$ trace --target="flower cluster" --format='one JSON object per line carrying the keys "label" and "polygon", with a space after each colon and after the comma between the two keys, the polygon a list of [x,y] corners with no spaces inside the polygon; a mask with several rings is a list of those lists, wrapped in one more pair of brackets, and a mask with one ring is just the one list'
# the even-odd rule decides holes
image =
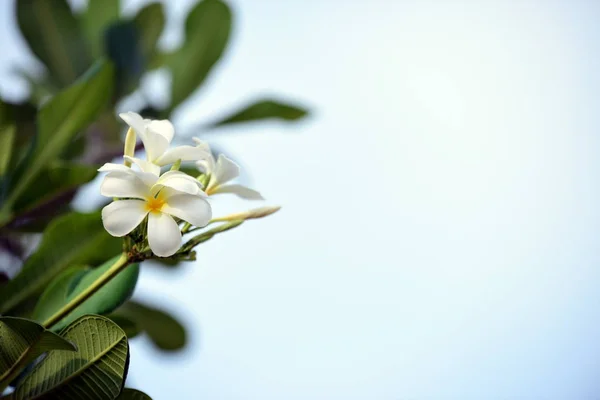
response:
{"label": "flower cluster", "polygon": [[[125,147],[124,164],[107,163],[98,170],[107,173],[101,185],[100,191],[103,196],[112,197],[114,201],[102,209],[102,218],[105,229],[113,236],[122,237],[131,233],[140,226],[142,242],[146,243],[154,255],[161,257],[170,257],[181,248],[182,236],[187,230],[180,227],[181,222],[200,229],[211,223],[212,211],[207,196],[219,193],[232,193],[246,199],[263,199],[259,193],[242,185],[227,183],[239,175],[239,166],[222,154],[215,160],[208,145],[194,137],[197,145],[171,146],[174,135],[174,126],[167,120],[148,120],[133,112],[127,112],[119,115],[130,127],[127,135]],[[181,161],[194,161],[199,171],[198,177],[193,177],[178,170]],[[134,158],[134,151],[136,136],[141,138],[146,154],[146,159]],[[160,169],[173,163],[172,169],[164,172]]]}

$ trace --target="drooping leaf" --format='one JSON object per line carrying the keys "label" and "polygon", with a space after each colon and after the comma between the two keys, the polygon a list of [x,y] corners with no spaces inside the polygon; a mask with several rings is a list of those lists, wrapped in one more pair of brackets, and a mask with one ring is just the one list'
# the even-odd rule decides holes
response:
{"label": "drooping leaf", "polygon": [[230,124],[263,120],[268,119],[277,119],[287,121],[294,121],[305,117],[309,112],[305,109],[298,106],[271,99],[264,99],[252,103],[244,107],[240,110],[232,113],[208,125],[212,128]]}
{"label": "drooping leaf", "polygon": [[117,398],[117,400],[152,400],[151,397],[144,393],[138,390],[129,388],[125,388]]}
{"label": "drooping leaf", "polygon": [[138,44],[141,50],[146,68],[156,54],[156,46],[164,28],[165,22],[165,17],[162,3],[158,2],[154,2],[146,5],[138,12],[133,21],[138,31]]}
{"label": "drooping leaf", "polygon": [[45,166],[57,156],[70,142],[75,135],[93,121],[95,117],[104,107],[110,95],[112,83],[113,69],[108,62],[99,62],[74,84],[54,97],[43,106],[37,116],[38,131],[35,147],[24,171],[18,178],[9,195],[8,206],[12,205],[39,174]]}
{"label": "drooping leaf", "polygon": [[112,23],[119,19],[120,5],[120,0],[89,0],[87,7],[80,17],[82,30],[84,34],[93,57],[96,58],[101,57],[104,53],[104,36],[106,28]]}
{"label": "drooping leaf", "polygon": [[57,162],[52,163],[37,176],[30,185],[17,200],[13,207],[15,211],[31,209],[40,204],[47,202],[61,193],[75,189],[84,184],[91,181],[97,174],[97,166],[92,165],[76,164]]}
{"label": "drooping leaf", "polygon": [[228,42],[231,29],[232,18],[230,8],[220,0],[202,0],[188,14],[185,25],[185,41],[182,47],[169,56],[167,62],[172,74],[171,101],[171,110],[182,102],[203,83],[210,71],[220,58],[224,51]]}
{"label": "drooping leaf", "polygon": [[[76,272],[69,270],[58,276],[43,294],[34,312],[34,318],[41,322],[45,321],[78,295],[88,288],[116,262],[120,256],[116,256],[96,268]],[[132,264],[127,267],[59,322],[54,325],[53,330],[58,331],[78,318],[87,314],[107,314],[114,310],[131,297],[138,279],[139,271],[139,264]]]}
{"label": "drooping leaf", "polygon": [[132,21],[121,21],[111,24],[107,29],[105,35],[105,47],[106,53],[115,66],[115,97],[118,98],[132,91],[139,85],[139,81],[144,71],[144,63],[142,51],[138,43],[139,41],[137,28]]}
{"label": "drooping leaf", "polygon": [[92,62],[85,42],[85,38],[81,33],[78,21],[73,14],[66,0],[18,0],[16,4],[16,12],[19,27],[33,53],[45,64],[55,81],[63,87],[69,85],[89,68]]}
{"label": "drooping leaf", "polygon": [[37,399],[92,399],[103,400],[116,398],[122,390],[126,376],[129,360],[129,348],[127,338],[122,330],[108,318],[95,315],[86,315],[75,321],[59,333],[62,337],[75,343],[79,349],[75,352],[52,352],[40,363],[33,370],[16,388],[13,396],[14,400]]}
{"label": "drooping leaf", "polygon": [[116,313],[112,313],[107,315],[112,321],[121,327],[126,334],[129,339],[133,338],[140,334],[141,330],[134,320],[124,315],[118,313],[118,310]]}
{"label": "drooping leaf", "polygon": [[100,213],[71,213],[55,219],[44,232],[42,240],[37,250],[26,261],[21,271],[16,277],[0,288],[0,313],[5,313],[32,295],[41,292],[53,278],[70,266],[78,264],[98,265],[107,259],[121,252],[121,239],[110,236],[105,230],[101,221]]}
{"label": "drooping leaf", "polygon": [[119,308],[112,316],[122,317],[134,322],[140,331],[146,333],[156,347],[165,351],[174,351],[182,349],[186,343],[186,329],[181,323],[166,311],[152,306],[135,301],[129,301]]}
{"label": "drooping leaf", "polygon": [[0,394],[26,365],[44,353],[53,350],[64,350],[75,351],[76,348],[74,344],[50,331],[35,322],[26,319],[11,317],[0,317]]}

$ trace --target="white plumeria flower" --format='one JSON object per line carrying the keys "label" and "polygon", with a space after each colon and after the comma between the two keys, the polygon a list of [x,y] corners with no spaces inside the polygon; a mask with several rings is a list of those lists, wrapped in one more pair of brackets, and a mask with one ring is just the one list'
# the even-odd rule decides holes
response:
{"label": "white plumeria flower", "polygon": [[136,171],[123,165],[107,163],[99,171],[108,173],[105,177],[100,190],[101,194],[108,197],[127,198],[115,201],[103,208],[102,213],[102,219],[104,227],[112,236],[121,237],[128,234],[148,217],[148,241],[150,248],[155,255],[162,257],[168,257],[177,252],[181,246],[182,235],[178,224],[173,217],[177,217],[197,227],[203,227],[208,224],[212,216],[211,206],[206,199],[206,195],[201,189],[198,181],[182,172],[176,171],[169,171],[159,177],[151,173],[142,171]]}
{"label": "white plumeria flower", "polygon": [[166,120],[151,120],[142,118],[139,114],[132,112],[118,114],[140,137],[147,153],[147,160],[143,160],[136,158],[125,156],[126,160],[136,164],[145,172],[151,173],[157,176],[160,174],[160,167],[176,162],[177,160],[186,161],[194,161],[202,159],[206,157],[206,151],[197,146],[191,146],[187,145],[179,146],[169,149],[169,146],[174,136],[174,128],[170,121]]}
{"label": "white plumeria flower", "polygon": [[225,184],[239,176],[240,170],[239,166],[233,161],[222,154],[219,155],[217,160],[215,160],[208,144],[197,138],[192,139],[197,143],[197,147],[207,152],[207,157],[196,162],[197,168],[204,174],[210,177],[205,192],[209,195],[220,193],[232,193],[244,199],[253,200],[264,200],[261,194],[257,191],[239,184]]}

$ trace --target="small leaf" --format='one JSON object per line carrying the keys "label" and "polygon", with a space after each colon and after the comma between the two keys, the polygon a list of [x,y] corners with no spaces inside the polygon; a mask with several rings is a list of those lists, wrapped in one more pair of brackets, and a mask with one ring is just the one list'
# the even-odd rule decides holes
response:
{"label": "small leaf", "polygon": [[156,347],[162,350],[169,351],[174,351],[182,349],[186,343],[186,331],[183,325],[166,311],[135,301],[129,301],[117,310],[113,315],[126,318],[134,322],[141,331],[146,333]]}
{"label": "small leaf", "polygon": [[41,242],[36,252],[28,258],[19,274],[13,279],[4,285],[0,291],[0,313],[5,313],[29,297],[42,291],[53,278],[70,266],[78,264],[84,264],[95,265],[121,252],[121,239],[110,236],[105,230],[101,221],[100,213],[71,213],[54,219],[45,231]]}
{"label": "small leaf", "polygon": [[37,116],[38,131],[35,147],[25,169],[10,192],[6,207],[11,206],[39,174],[45,166],[63,151],[77,133],[91,123],[99,112],[103,109],[110,95],[110,88],[112,84],[113,70],[109,63],[100,62],[90,69],[87,74],[71,86],[54,97],[43,106]]}
{"label": "small leaf", "polygon": [[[95,269],[87,270],[81,268],[76,272],[70,269],[64,272],[55,279],[43,294],[34,312],[34,319],[43,322],[53,315],[70,301],[89,287],[117,261],[120,256],[116,256]],[[136,285],[139,273],[139,264],[132,264],[127,267],[53,327],[53,331],[58,331],[80,317],[87,314],[106,314],[114,310],[130,298]]]}
{"label": "small leaf", "polygon": [[138,390],[129,388],[125,388],[117,398],[116,400],[153,400],[148,395]]}
{"label": "small leaf", "polygon": [[133,21],[138,31],[138,43],[145,61],[146,66],[149,64],[156,54],[156,46],[165,26],[165,17],[162,3],[157,2],[148,4],[139,10]]}
{"label": "small leaf", "polygon": [[47,330],[40,325],[32,321],[26,319],[11,317],[0,317],[0,394],[25,366],[44,353],[53,350],[65,350],[76,351],[75,345],[67,340]]}
{"label": "small leaf", "polygon": [[33,53],[45,64],[55,81],[63,87],[70,84],[90,67],[92,60],[86,46],[85,39],[81,32],[78,21],[73,14],[66,0],[18,0],[16,4],[16,11],[19,27]]}
{"label": "small leaf", "polygon": [[9,165],[12,153],[13,145],[15,137],[15,127],[13,124],[0,127],[0,177],[2,177],[6,172]]}
{"label": "small leaf", "polygon": [[16,388],[13,396],[14,400],[34,399],[96,399],[100,400],[116,398],[122,390],[126,376],[129,360],[129,348],[127,338],[122,330],[108,318],[94,315],[86,315],[77,320],[62,331],[60,335],[78,345],[78,352],[51,352]]}
{"label": "small leaf", "polygon": [[87,7],[80,17],[82,30],[89,46],[93,57],[97,58],[103,55],[104,34],[106,29],[110,24],[119,19],[120,5],[120,0],[89,0]]}
{"label": "small leaf", "polygon": [[182,47],[169,56],[167,62],[172,74],[171,101],[171,110],[181,103],[203,83],[210,71],[220,58],[227,45],[231,29],[231,12],[228,6],[220,0],[203,0],[198,3],[187,16],[185,27],[185,41]]}
{"label": "small leaf", "polygon": [[285,103],[270,99],[263,99],[255,102],[242,108],[242,109],[227,116],[209,125],[209,127],[218,127],[223,125],[236,123],[256,121],[268,119],[276,119],[288,121],[294,121],[304,117],[309,113],[306,109],[290,104]]}

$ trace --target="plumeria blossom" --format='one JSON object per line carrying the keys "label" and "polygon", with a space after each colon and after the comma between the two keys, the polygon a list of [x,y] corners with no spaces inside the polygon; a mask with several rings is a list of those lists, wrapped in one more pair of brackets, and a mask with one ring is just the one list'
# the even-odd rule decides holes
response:
{"label": "plumeria blossom", "polygon": [[174,128],[170,121],[166,120],[151,120],[142,118],[139,114],[132,112],[118,114],[139,136],[143,142],[147,157],[146,160],[125,156],[125,159],[139,166],[142,171],[158,176],[160,172],[161,167],[175,162],[179,160],[184,161],[196,161],[207,157],[206,150],[200,147],[186,145],[174,147],[169,150],[169,146],[174,136]]}
{"label": "plumeria blossom", "polygon": [[259,192],[239,184],[225,184],[239,176],[240,170],[239,166],[233,161],[222,154],[219,155],[217,161],[213,156],[207,143],[197,138],[193,138],[197,145],[196,147],[206,152],[206,157],[196,162],[196,166],[201,172],[209,177],[205,192],[209,195],[220,193],[232,193],[244,199],[253,200],[262,200],[264,199]]}
{"label": "plumeria blossom", "polygon": [[105,228],[112,236],[121,237],[127,235],[148,217],[147,230],[148,244],[154,254],[161,257],[168,257],[177,252],[181,246],[182,235],[178,223],[174,218],[178,218],[198,227],[203,227],[208,224],[212,216],[212,211],[199,182],[190,176],[178,171],[170,171],[158,176],[153,173],[145,171],[138,171],[122,165],[108,163],[99,169],[100,172],[108,172],[102,183],[100,191],[102,195],[119,199],[104,207],[102,211],[102,220]]}

